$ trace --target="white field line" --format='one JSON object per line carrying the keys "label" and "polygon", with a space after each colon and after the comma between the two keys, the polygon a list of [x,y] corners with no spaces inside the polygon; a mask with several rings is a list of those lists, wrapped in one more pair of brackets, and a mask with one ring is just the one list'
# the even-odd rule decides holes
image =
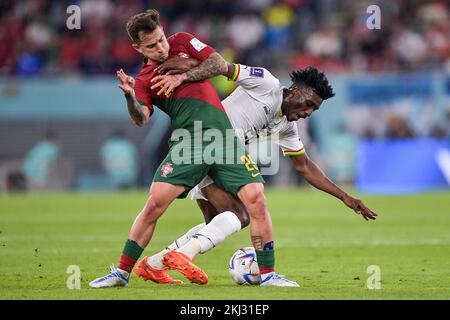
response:
{"label": "white field line", "polygon": [[[450,245],[450,238],[444,239],[378,239],[366,241],[348,239],[332,240],[323,239],[325,240],[312,239],[308,240],[302,239],[296,239],[283,238],[275,240],[277,247],[288,246],[311,247],[362,246],[403,246],[426,245],[432,246],[437,245]],[[16,241],[22,242],[23,241],[48,241],[71,242],[81,242],[85,243],[102,241],[107,242],[114,242],[116,241],[123,242],[124,238],[123,236],[114,236],[110,235],[106,236],[92,235],[79,236],[61,235],[20,235],[8,236],[4,235],[0,237],[0,243],[12,243]],[[159,236],[158,239],[154,239],[154,243],[167,242],[168,245],[173,241],[174,237],[163,237]]]}
{"label": "white field line", "polygon": [[353,240],[341,240],[337,241],[333,240],[302,240],[300,241],[292,239],[281,239],[277,241],[277,246],[289,246],[312,247],[339,247],[352,246],[356,247],[371,246],[406,246],[425,245],[429,246],[446,245],[450,245],[450,239],[417,239],[413,240],[409,239],[390,239],[382,240],[380,239],[367,241]]}

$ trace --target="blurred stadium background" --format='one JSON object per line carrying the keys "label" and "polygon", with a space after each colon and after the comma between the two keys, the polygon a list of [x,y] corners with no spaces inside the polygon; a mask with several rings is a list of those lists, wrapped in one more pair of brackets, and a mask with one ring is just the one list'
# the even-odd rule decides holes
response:
{"label": "blurred stadium background", "polygon": [[[118,67],[135,76],[140,67],[141,58],[131,47],[124,25],[131,15],[154,7],[161,12],[166,35],[186,30],[216,48],[227,60],[267,68],[286,85],[290,83],[289,72],[312,64],[326,73],[337,94],[309,119],[298,121],[300,134],[309,154],[335,182],[358,192],[381,217],[374,224],[366,225],[352,216],[339,216],[336,211],[349,212],[344,207],[317,191],[294,189],[304,184],[287,160],[282,158],[279,175],[268,177],[268,198],[280,239],[278,257],[283,270],[306,285],[314,282],[318,288],[311,297],[382,298],[365,292],[365,276],[358,263],[370,264],[380,260],[387,271],[382,285],[392,289],[387,297],[449,297],[447,256],[449,252],[450,116],[450,1],[396,0],[391,1],[309,0],[154,0],[83,0],[79,1],[23,0],[0,0],[0,250],[0,257],[10,262],[1,266],[7,298],[61,298],[61,286],[65,285],[67,265],[77,263],[84,267],[83,286],[100,274],[121,249],[130,223],[140,209],[155,169],[166,153],[170,119],[158,110],[145,128],[136,127],[130,119],[114,74]],[[191,223],[195,225],[200,217],[192,202],[179,201],[160,225],[151,250],[168,243]],[[219,284],[230,284],[223,257],[250,240],[244,233],[209,255],[218,259],[198,259],[221,278]],[[66,8],[74,3],[81,8],[81,30],[68,30]],[[381,29],[368,30],[366,8],[374,3],[381,8]],[[223,98],[234,89],[233,84],[222,77],[212,80]],[[173,291],[166,290],[164,295],[142,291],[129,291],[137,297],[173,298]],[[177,289],[181,297],[223,298],[231,292],[190,296],[188,291]],[[308,297],[274,290],[267,298],[295,299]],[[65,193],[17,195],[14,191],[30,192],[43,190],[69,191]],[[96,191],[129,189],[142,190],[100,195]],[[292,250],[303,253],[300,270]],[[91,293],[90,297],[109,298],[109,293]],[[297,216],[290,214],[300,203],[302,207]],[[358,292],[350,282],[361,279]],[[286,186],[294,188],[286,193],[276,188]],[[149,285],[136,281],[137,290]],[[343,296],[336,286],[349,290]],[[255,289],[253,298],[264,297]],[[24,259],[33,263],[32,268],[23,263]],[[88,191],[79,196],[71,191]],[[338,267],[338,274],[326,273]],[[438,193],[417,195],[434,190]],[[57,279],[50,284],[45,279]]]}
{"label": "blurred stadium background", "polygon": [[[444,168],[449,154],[443,151],[450,138],[450,34],[449,1],[404,1],[264,0],[230,1],[219,0],[159,1],[130,0],[125,2],[108,0],[61,1],[39,0],[25,1],[5,0],[0,3],[0,97],[0,190],[53,188],[86,190],[122,187],[148,187],[155,169],[165,152],[169,126],[169,119],[160,111],[145,129],[134,126],[130,120],[114,75],[115,70],[122,67],[132,75],[138,72],[142,58],[131,48],[124,26],[130,15],[151,7],[160,9],[167,35],[180,31],[189,31],[216,48],[230,61],[268,68],[288,86],[290,71],[313,64],[327,73],[337,93],[336,97],[328,101],[311,119],[298,121],[302,139],[311,155],[336,182],[354,183],[363,192],[407,192],[448,187]],[[303,183],[292,171],[290,165],[281,165],[280,174],[269,179],[271,185],[295,185]],[[68,30],[66,9],[71,3],[81,7],[81,30]],[[369,14],[365,11],[370,4],[377,4],[381,9],[381,29],[369,30],[366,25]],[[222,77],[213,80],[222,98],[234,89],[233,84]],[[33,150],[37,143],[48,141]],[[101,148],[112,139],[109,147]]]}

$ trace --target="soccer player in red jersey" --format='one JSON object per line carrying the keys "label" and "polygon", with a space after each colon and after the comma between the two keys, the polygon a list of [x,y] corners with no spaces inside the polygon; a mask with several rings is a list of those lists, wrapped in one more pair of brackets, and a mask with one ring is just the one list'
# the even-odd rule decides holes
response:
{"label": "soccer player in red jersey", "polygon": [[[158,219],[176,198],[182,198],[207,175],[211,177],[219,187],[240,199],[249,213],[252,242],[256,250],[259,265],[262,273],[274,273],[274,253],[271,220],[264,195],[263,180],[258,168],[237,138],[216,92],[209,80],[201,80],[226,72],[228,63],[213,49],[187,33],[178,33],[166,39],[164,32],[159,22],[159,13],[153,9],[131,18],[127,25],[127,30],[133,42],[133,47],[145,57],[143,68],[135,80],[121,69],[116,73],[120,81],[119,87],[124,91],[130,116],[137,125],[142,126],[146,124],[153,112],[153,105],[157,106],[171,117],[173,133],[168,154],[155,173],[146,204],[133,223],[128,239],[123,250],[118,268],[113,267],[110,274],[92,281],[89,286],[96,288],[122,286],[128,285],[130,273],[144,249],[150,242]],[[240,230],[242,224],[233,212],[227,211],[216,216],[208,224],[202,235],[201,245],[205,251],[221,242],[229,235]],[[189,56],[202,61],[200,65],[184,74],[173,77],[174,81],[153,89],[151,79],[156,75],[155,68],[170,56]],[[193,283],[206,284],[208,280],[206,273],[194,264],[188,256],[173,250],[164,255],[163,262],[167,268],[177,270]],[[205,159],[205,154],[212,144],[201,139],[208,134],[213,130],[221,136],[215,143],[220,146],[214,156]],[[156,273],[143,261],[138,267],[141,276],[150,278]],[[279,276],[284,282],[276,282],[272,285],[299,286],[295,283]],[[192,137],[194,137],[194,143],[188,150],[179,147]],[[180,281],[172,279],[164,272],[165,283],[179,283]],[[180,162],[180,148],[185,151]],[[227,140],[232,132],[232,144]],[[200,146],[195,142],[200,135]],[[230,155],[236,157],[230,164]],[[177,133],[179,140],[173,137]]]}

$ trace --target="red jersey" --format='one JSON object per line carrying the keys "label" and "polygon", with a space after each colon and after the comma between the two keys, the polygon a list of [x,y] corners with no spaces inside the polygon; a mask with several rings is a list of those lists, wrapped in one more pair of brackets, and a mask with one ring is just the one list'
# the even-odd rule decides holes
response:
{"label": "red jersey", "polygon": [[[205,104],[215,107],[222,111],[226,118],[226,114],[215,89],[209,80],[183,83],[173,91],[169,98],[163,93],[159,95],[157,93],[161,88],[151,89],[152,83],[150,82],[152,78],[158,75],[154,70],[159,64],[145,64],[136,78],[135,85],[135,90],[136,98],[142,102],[144,102],[153,114],[153,105],[155,105],[168,114],[172,119],[172,129],[183,127],[195,120],[207,120],[202,118],[202,113],[199,109],[203,108]],[[169,57],[177,56],[186,57],[191,57],[203,61],[207,59],[211,54],[215,52],[215,49],[201,42],[192,35],[184,32],[180,32],[173,35],[168,38],[168,42],[170,47]]]}

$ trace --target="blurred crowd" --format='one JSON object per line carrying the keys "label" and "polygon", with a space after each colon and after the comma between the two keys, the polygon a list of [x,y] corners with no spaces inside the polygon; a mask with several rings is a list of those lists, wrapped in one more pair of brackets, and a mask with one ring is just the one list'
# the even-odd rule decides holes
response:
{"label": "blurred crowd", "polygon": [[[421,0],[368,1],[336,0],[161,0],[85,0],[75,1],[53,0],[1,0],[0,8],[0,75],[92,74],[111,74],[119,67],[138,69],[141,58],[131,47],[125,28],[126,21],[134,14],[150,8],[159,9],[167,36],[181,30],[192,33],[221,52],[227,59],[246,64],[259,65],[283,71],[314,65],[328,72],[364,72],[442,70],[450,71],[450,1],[442,0],[425,1]],[[372,4],[377,4],[381,9],[381,30],[369,30],[365,24],[369,16],[365,9]],[[81,30],[68,30],[66,22],[69,15],[66,10],[71,3],[81,7]]]}
{"label": "blurred crowd", "polygon": [[[0,0],[0,76],[53,76],[114,75],[116,69],[123,68],[130,74],[139,72],[142,57],[132,47],[124,26],[131,16],[150,8],[159,9],[166,36],[182,31],[191,33],[214,47],[229,61],[266,67],[279,77],[285,79],[291,70],[313,65],[329,74],[336,73],[429,72],[437,71],[450,73],[450,0],[358,0],[126,0]],[[440,116],[433,117],[439,110],[427,97],[407,102],[408,108],[404,110],[403,99],[383,106],[384,113],[377,108],[356,108],[342,116],[336,109],[332,115],[343,119],[339,127],[329,131],[321,145],[316,145],[318,127],[309,120],[298,124],[302,139],[310,152],[332,178],[338,181],[351,181],[354,176],[357,137],[397,139],[427,136],[442,139],[450,139],[450,107]],[[69,165],[79,160],[63,158],[52,134],[47,135],[19,161],[10,166],[0,166],[0,191],[3,181],[17,189],[63,188],[74,184],[81,188],[85,185],[125,188],[135,185],[140,168],[138,152],[129,140],[116,132],[101,146],[100,156],[102,176],[85,175],[73,182],[74,175]],[[152,174],[159,162],[155,157],[162,143],[154,137],[162,137],[168,129],[158,119],[158,126],[151,126],[143,149],[146,168],[142,171]],[[372,4],[380,6],[381,18],[380,29],[368,29],[366,22],[372,14],[365,11]],[[71,5],[77,5],[81,10],[81,29],[68,30],[67,21],[73,13],[66,10]],[[212,80],[222,98],[234,88],[234,83],[220,77]],[[290,184],[293,176],[289,169],[278,175],[273,183]],[[322,158],[320,146],[328,147]],[[393,112],[395,108],[405,111],[399,115]],[[46,180],[44,176],[58,178]]]}

